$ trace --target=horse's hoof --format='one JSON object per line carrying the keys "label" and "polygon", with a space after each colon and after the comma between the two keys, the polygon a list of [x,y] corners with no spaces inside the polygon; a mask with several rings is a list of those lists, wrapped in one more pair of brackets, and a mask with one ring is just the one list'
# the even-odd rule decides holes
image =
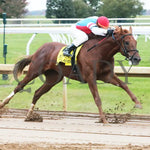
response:
{"label": "horse's hoof", "polygon": [[103,126],[110,126],[110,124],[107,120],[106,122],[103,122]]}
{"label": "horse's hoof", "polygon": [[142,109],[142,105],[140,104],[135,104],[134,108],[137,108]]}
{"label": "horse's hoof", "polygon": [[104,123],[102,124],[106,124],[106,125],[110,123],[106,120],[102,122]]}
{"label": "horse's hoof", "polygon": [[105,126],[109,126],[109,120],[108,122],[105,118],[104,120],[102,120],[103,125]]}
{"label": "horse's hoof", "polygon": [[106,123],[108,124],[103,123],[103,126],[110,127],[112,125],[110,123]]}

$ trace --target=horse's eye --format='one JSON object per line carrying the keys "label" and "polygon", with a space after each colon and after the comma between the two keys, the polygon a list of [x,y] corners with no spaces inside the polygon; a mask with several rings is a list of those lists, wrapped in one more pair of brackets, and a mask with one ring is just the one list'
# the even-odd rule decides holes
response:
{"label": "horse's eye", "polygon": [[129,45],[129,42],[127,41],[125,41],[125,45]]}

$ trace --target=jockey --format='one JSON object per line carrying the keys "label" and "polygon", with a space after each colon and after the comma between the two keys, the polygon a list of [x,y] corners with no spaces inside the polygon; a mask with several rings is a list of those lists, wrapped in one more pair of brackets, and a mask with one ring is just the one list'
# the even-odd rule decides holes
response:
{"label": "jockey", "polygon": [[88,36],[91,32],[92,33],[96,35],[105,36],[109,34],[110,35],[112,35],[113,31],[114,30],[109,29],[109,21],[107,17],[103,16],[99,17],[91,17],[85,18],[85,19],[78,22],[74,25],[72,27],[73,33],[75,37],[75,39],[72,44],[67,47],[63,50],[63,55],[66,56],[73,56],[69,53],[73,50],[74,50],[80,45],[88,40]]}

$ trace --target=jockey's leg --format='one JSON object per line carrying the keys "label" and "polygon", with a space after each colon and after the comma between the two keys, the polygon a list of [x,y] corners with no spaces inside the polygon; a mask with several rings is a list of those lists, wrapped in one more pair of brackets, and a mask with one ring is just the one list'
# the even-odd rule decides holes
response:
{"label": "jockey's leg", "polygon": [[63,55],[65,56],[69,56],[67,57],[71,56],[69,57],[73,56],[70,54],[73,49],[74,51],[77,47],[72,43],[72,44],[68,46],[63,50]]}
{"label": "jockey's leg", "polygon": [[72,44],[67,47],[63,50],[63,55],[66,56],[73,56],[69,53],[73,50],[74,50],[80,45],[88,40],[88,35],[84,32],[80,30],[76,29],[76,27],[74,26],[72,27],[73,35],[75,38],[75,39],[72,43]]}

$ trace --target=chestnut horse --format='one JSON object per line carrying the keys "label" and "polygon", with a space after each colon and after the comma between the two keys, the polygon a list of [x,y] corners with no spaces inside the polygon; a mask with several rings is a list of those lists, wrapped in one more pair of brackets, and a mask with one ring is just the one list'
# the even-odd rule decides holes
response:
{"label": "chestnut horse", "polygon": [[[46,78],[44,84],[40,88],[36,90],[33,98],[31,106],[27,114],[26,119],[32,114],[35,105],[37,101],[43,94],[47,92],[55,85],[62,80],[64,76],[68,77],[72,79],[80,81],[81,77],[84,82],[88,83],[89,87],[99,111],[100,119],[104,122],[102,123],[107,123],[105,116],[102,109],[102,103],[98,91],[96,80],[101,80],[108,83],[118,86],[125,90],[135,104],[135,107],[142,108],[141,104],[137,99],[135,95],[131,92],[126,84],[118,78],[114,72],[114,55],[119,52],[129,60],[133,65],[137,65],[141,60],[137,49],[136,50],[137,43],[132,34],[132,27],[128,30],[121,27],[116,27],[112,36],[104,37],[96,37],[85,42],[80,51],[77,57],[77,67],[79,71],[80,77],[75,73],[73,71],[71,66],[65,66],[63,62],[56,65],[57,61],[57,56],[61,48],[66,45],[61,43],[56,42],[46,43],[42,46],[32,55],[19,61],[15,66],[14,71],[14,76],[17,77],[23,70],[25,66],[30,65],[27,73],[23,80],[19,83],[12,93],[7,97],[0,103],[0,108],[4,107],[11,99],[15,94],[23,89],[25,85],[26,85],[32,80],[39,76],[39,75],[44,74]],[[94,44],[93,49],[89,50]]]}

